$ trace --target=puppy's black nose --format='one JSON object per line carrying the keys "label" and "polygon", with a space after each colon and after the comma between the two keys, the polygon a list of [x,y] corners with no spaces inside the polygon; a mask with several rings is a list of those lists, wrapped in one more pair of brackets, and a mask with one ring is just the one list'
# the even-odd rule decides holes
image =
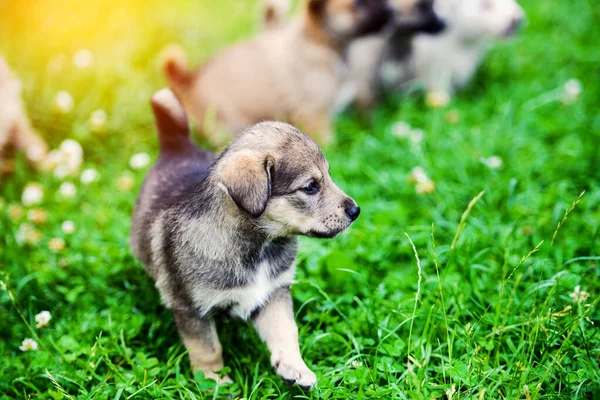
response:
{"label": "puppy's black nose", "polygon": [[355,204],[352,205],[348,207],[346,207],[345,212],[348,217],[353,221],[357,219],[360,214],[360,208]]}
{"label": "puppy's black nose", "polygon": [[505,32],[505,36],[509,36],[513,35],[519,30],[520,30],[521,26],[523,23],[523,18],[521,17],[516,17],[511,20],[511,21]]}

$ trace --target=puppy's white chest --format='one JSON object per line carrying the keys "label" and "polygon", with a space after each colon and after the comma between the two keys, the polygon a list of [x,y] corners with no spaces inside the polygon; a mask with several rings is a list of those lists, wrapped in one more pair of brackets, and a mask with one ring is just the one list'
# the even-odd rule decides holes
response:
{"label": "puppy's white chest", "polygon": [[262,262],[257,268],[252,278],[247,285],[230,289],[218,290],[220,289],[199,289],[194,295],[194,299],[199,306],[207,312],[215,308],[219,308],[230,307],[229,312],[231,316],[247,319],[253,311],[265,304],[273,292],[279,288],[289,286],[294,283],[295,269],[293,265],[288,269],[275,277],[271,277],[271,270],[270,265],[266,262]]}

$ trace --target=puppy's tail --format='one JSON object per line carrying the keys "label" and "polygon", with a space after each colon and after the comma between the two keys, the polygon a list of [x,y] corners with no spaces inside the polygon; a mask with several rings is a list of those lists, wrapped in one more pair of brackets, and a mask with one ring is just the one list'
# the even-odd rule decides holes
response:
{"label": "puppy's tail", "polygon": [[173,92],[169,88],[164,88],[155,93],[151,99],[151,103],[158,131],[161,153],[168,152],[180,152],[191,146],[190,133],[187,117],[183,107]]}
{"label": "puppy's tail", "polygon": [[171,88],[177,91],[182,89],[189,85],[194,80],[194,72],[187,67],[187,58],[184,49],[178,45],[171,45],[164,50],[161,55],[161,63],[163,72]]}

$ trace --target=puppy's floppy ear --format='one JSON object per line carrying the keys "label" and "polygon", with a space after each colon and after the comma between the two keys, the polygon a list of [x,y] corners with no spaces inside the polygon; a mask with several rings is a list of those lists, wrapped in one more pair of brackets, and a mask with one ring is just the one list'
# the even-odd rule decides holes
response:
{"label": "puppy's floppy ear", "polygon": [[273,157],[269,155],[263,155],[253,152],[236,152],[223,160],[223,164],[217,171],[216,177],[220,186],[229,196],[238,207],[253,217],[260,217],[264,212],[271,194],[271,169],[274,163]]}

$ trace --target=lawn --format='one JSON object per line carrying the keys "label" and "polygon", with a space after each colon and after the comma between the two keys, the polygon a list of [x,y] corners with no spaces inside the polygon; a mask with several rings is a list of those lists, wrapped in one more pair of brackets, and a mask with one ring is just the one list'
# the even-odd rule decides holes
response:
{"label": "lawn", "polygon": [[[334,178],[362,207],[361,216],[347,233],[329,241],[302,238],[294,296],[303,357],[319,378],[318,386],[309,394],[288,386],[272,370],[267,351],[250,325],[225,319],[218,325],[227,369],[235,384],[212,391],[212,383],[193,373],[169,312],[164,309],[152,281],[131,254],[128,241],[132,208],[147,167],[131,168],[130,157],[139,152],[157,156],[156,134],[148,101],[151,94],[165,84],[158,70],[161,50],[170,43],[182,43],[195,64],[238,39],[256,32],[259,8],[255,1],[90,0],[33,2],[0,1],[0,49],[22,80],[25,100],[33,123],[54,149],[66,139],[79,141],[84,152],[82,169],[96,168],[100,178],[82,183],[79,174],[56,178],[52,172],[36,172],[18,155],[16,171],[0,184],[0,394],[4,398],[80,398],[103,399],[156,398],[324,398],[475,399],[600,398],[600,47],[600,3],[594,0],[522,0],[529,21],[519,38],[496,46],[470,86],[443,109],[429,109],[421,96],[389,99],[368,114],[347,112],[336,121],[337,143],[325,149]],[[411,169],[420,165],[436,184],[432,193],[419,194],[408,179]],[[25,186],[38,182],[44,194],[41,204],[26,206],[21,203]],[[577,98],[564,103],[564,84],[571,79],[580,80],[583,91]],[[424,134],[398,138],[400,121]],[[46,327],[36,328],[35,316],[46,309],[52,316]],[[74,106],[55,104],[59,91],[69,92]],[[37,352],[19,350],[26,337],[38,342]]]}

